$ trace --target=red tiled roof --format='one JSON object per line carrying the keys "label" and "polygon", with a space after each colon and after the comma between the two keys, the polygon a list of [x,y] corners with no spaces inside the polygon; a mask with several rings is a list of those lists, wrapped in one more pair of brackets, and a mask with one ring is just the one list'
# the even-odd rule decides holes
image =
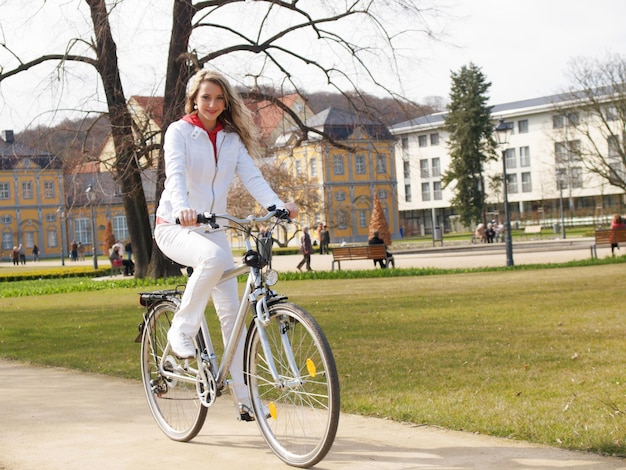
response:
{"label": "red tiled roof", "polygon": [[164,98],[157,96],[139,96],[135,95],[130,98],[135,100],[144,110],[148,116],[157,124],[160,129],[163,125],[163,112]]}
{"label": "red tiled roof", "polygon": [[[255,102],[246,102],[246,106],[253,112],[254,120],[261,132],[261,137],[264,139],[269,136],[283,119],[285,113],[278,106],[274,106],[271,102],[267,100]],[[290,108],[297,99],[299,95],[295,94],[291,94],[278,99],[287,107]]]}

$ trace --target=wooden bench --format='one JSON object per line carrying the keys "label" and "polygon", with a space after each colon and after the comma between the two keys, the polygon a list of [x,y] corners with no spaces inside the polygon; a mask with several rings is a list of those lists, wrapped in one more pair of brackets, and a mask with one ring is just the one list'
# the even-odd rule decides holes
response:
{"label": "wooden bench", "polygon": [[395,261],[392,254],[387,255],[386,246],[381,244],[379,245],[370,245],[348,246],[338,247],[332,248],[333,259],[332,264],[332,268],[333,272],[336,262],[340,271],[341,267],[341,261],[352,260],[374,260],[381,259],[385,260],[385,265],[389,266],[390,263],[395,268]]}
{"label": "wooden bench", "polygon": [[610,246],[613,244],[626,243],[626,229],[621,228],[619,229],[600,229],[595,231],[595,240],[594,245],[591,246],[591,258],[597,258],[597,246]]}
{"label": "wooden bench", "polygon": [[537,235],[541,236],[542,226],[540,225],[533,225],[529,226],[524,227],[524,234],[526,237],[530,235]]}

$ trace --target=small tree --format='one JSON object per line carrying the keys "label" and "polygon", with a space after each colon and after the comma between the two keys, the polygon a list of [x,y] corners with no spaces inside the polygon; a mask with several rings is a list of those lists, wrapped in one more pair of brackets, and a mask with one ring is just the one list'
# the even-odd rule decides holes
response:
{"label": "small tree", "polygon": [[487,106],[488,97],[487,93],[491,85],[486,79],[480,68],[471,63],[467,66],[463,66],[458,73],[452,73],[452,86],[450,94],[450,102],[445,120],[446,129],[449,133],[450,164],[447,171],[441,176],[444,188],[455,182],[452,203],[460,217],[461,222],[467,226],[484,221],[485,213],[486,186],[483,171],[485,162],[495,158],[495,143],[492,136],[491,107]]}
{"label": "small tree", "polygon": [[390,234],[388,223],[386,219],[381,205],[377,195],[375,195],[371,219],[370,218],[369,234],[369,238],[373,238],[374,232],[378,232],[379,236],[385,243],[388,247],[392,244],[391,233]]}
{"label": "small tree", "polygon": [[105,254],[108,254],[111,248],[115,243],[115,238],[113,233],[112,224],[110,220],[108,220],[106,226],[104,234],[104,250]]}

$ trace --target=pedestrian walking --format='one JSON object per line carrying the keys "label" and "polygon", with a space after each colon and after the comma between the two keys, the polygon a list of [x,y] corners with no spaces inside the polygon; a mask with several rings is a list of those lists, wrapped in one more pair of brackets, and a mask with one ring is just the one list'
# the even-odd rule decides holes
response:
{"label": "pedestrian walking", "polygon": [[311,240],[309,233],[309,227],[305,226],[303,229],[303,234],[300,241],[300,253],[304,256],[300,262],[297,266],[297,269],[301,271],[303,266],[306,264],[307,271],[312,271],[311,264],[311,255],[313,251]]}

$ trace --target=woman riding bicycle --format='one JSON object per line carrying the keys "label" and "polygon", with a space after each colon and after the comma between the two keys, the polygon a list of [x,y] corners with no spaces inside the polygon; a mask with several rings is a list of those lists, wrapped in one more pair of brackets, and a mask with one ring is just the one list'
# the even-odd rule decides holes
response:
{"label": "woman riding bicycle", "polygon": [[[201,70],[191,80],[185,103],[185,116],[169,126],[165,134],[164,145],[166,181],[156,214],[155,240],[162,252],[177,263],[194,268],[182,297],[180,307],[173,320],[168,336],[172,352],[182,358],[195,357],[196,352],[193,340],[199,329],[209,297],[213,298],[225,342],[231,335],[239,303],[236,278],[217,285],[223,272],[234,265],[233,256],[224,231],[195,231],[198,212],[226,213],[227,196],[232,179],[237,175],[251,195],[264,207],[274,206],[287,209],[291,218],[297,217],[298,209],[293,202],[283,203],[265,180],[250,155],[256,150],[254,125],[250,113],[237,93],[223,76],[213,71]],[[235,398],[240,404],[240,419],[248,421],[253,420],[249,399],[242,372],[244,336],[242,336],[230,370]]]}

